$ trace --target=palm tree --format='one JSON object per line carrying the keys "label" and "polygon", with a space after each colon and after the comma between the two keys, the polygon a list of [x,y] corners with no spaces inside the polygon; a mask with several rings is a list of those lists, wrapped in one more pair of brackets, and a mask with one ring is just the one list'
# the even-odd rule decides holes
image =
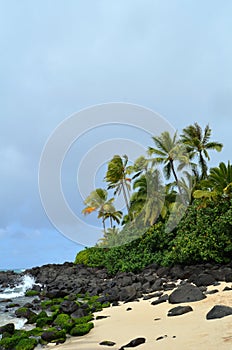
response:
{"label": "palm tree", "polygon": [[122,157],[118,156],[120,155],[115,155],[108,164],[108,167],[105,179],[108,184],[107,190],[108,189],[115,189],[114,194],[114,195],[123,193],[123,195],[127,209],[128,213],[129,211],[129,201],[130,193],[129,195],[130,188],[130,184],[131,180],[128,176],[128,169],[127,165],[128,161],[128,157],[125,155]]}
{"label": "palm tree", "polygon": [[113,224],[114,220],[117,224],[120,224],[120,221],[122,217],[122,212],[120,211],[115,210],[114,206],[112,206],[109,211],[104,213],[105,221],[108,217],[110,221],[110,227],[113,228]]}
{"label": "palm tree", "polygon": [[203,131],[201,127],[195,122],[194,125],[190,125],[183,129],[183,133],[181,136],[181,140],[186,147],[190,157],[192,160],[196,155],[198,158],[199,165],[201,169],[201,179],[205,179],[207,175],[207,171],[208,169],[207,165],[206,160],[210,161],[210,157],[207,150],[215,150],[219,152],[222,150],[223,145],[218,142],[209,142],[211,135],[212,130],[210,128],[208,124]]}
{"label": "palm tree", "polygon": [[131,199],[131,203],[129,215],[134,219],[138,218],[142,219],[144,225],[153,225],[159,216],[162,210],[164,203],[164,187],[161,182],[161,177],[158,169],[149,169],[146,174],[142,174],[134,183],[133,188],[138,191],[133,193]]}
{"label": "palm tree", "polygon": [[114,220],[118,222],[119,217],[121,217],[122,213],[116,211],[114,206],[113,205],[114,198],[112,198],[108,200],[108,193],[105,189],[98,188],[90,193],[90,195],[86,198],[84,202],[86,206],[82,211],[83,214],[86,215],[91,213],[95,211],[98,211],[98,218],[101,218],[102,220],[103,227],[104,231],[106,230],[105,221],[108,217],[110,220]]}
{"label": "palm tree", "polygon": [[223,198],[231,198],[232,196],[232,166],[229,161],[227,165],[223,162],[220,163],[218,167],[211,168],[210,171],[209,175],[207,179],[202,181],[201,183],[202,189],[194,192],[194,197],[197,198],[203,198],[214,199],[218,197],[219,196]]}
{"label": "palm tree", "polygon": [[175,162],[179,163],[178,164],[178,169],[182,169],[188,162],[189,160],[185,151],[185,149],[181,143],[177,139],[177,134],[176,132],[172,138],[169,132],[165,131],[158,137],[152,137],[155,144],[156,148],[150,147],[148,149],[148,153],[150,156],[155,155],[155,158],[152,159],[153,164],[164,164],[164,174],[166,179],[170,179],[171,175],[173,175],[180,194],[182,193],[181,188],[179,184],[179,180],[176,173]]}
{"label": "palm tree", "polygon": [[119,239],[119,229],[114,226],[112,227],[107,229],[104,233],[104,237],[102,238],[100,238],[98,245],[101,248],[109,248],[117,246],[120,243],[118,237]]}

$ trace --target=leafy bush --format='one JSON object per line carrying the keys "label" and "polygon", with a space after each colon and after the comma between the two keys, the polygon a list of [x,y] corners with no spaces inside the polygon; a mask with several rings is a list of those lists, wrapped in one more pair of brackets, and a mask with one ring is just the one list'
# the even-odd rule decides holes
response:
{"label": "leafy bush", "polygon": [[189,206],[184,216],[175,229],[171,232],[165,231],[165,222],[159,222],[149,228],[145,234],[129,243],[119,246],[111,248],[99,248],[97,247],[86,249],[88,256],[88,265],[94,267],[103,267],[107,268],[108,272],[113,275],[119,271],[130,271],[137,272],[152,263],[169,266],[175,264],[192,264],[205,262],[226,263],[231,262],[232,250],[232,200],[222,199],[216,202],[212,201],[203,206],[201,201],[195,200],[191,206]]}
{"label": "leafy bush", "polygon": [[227,263],[231,260],[232,248],[232,210],[230,202],[226,201],[221,201],[217,203],[212,202],[207,205],[207,207],[199,208],[199,202],[197,202],[189,208],[185,217],[178,226],[177,235],[175,239],[171,242],[172,246],[170,250],[166,255],[163,263],[168,264],[179,263],[186,264],[193,264],[197,262],[206,262]]}

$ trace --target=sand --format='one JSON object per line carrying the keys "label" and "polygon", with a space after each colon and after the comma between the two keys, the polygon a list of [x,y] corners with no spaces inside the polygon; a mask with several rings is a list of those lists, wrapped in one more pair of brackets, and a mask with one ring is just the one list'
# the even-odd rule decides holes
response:
{"label": "sand", "polygon": [[[57,346],[51,345],[47,346],[48,349],[63,350],[79,350],[118,349],[133,339],[139,337],[145,337],[147,341],[134,349],[143,350],[165,349],[166,350],[185,349],[195,350],[232,349],[232,316],[228,316],[220,319],[210,320],[206,320],[206,315],[214,305],[223,305],[232,306],[232,291],[221,291],[226,285],[231,287],[231,284],[222,283],[215,287],[212,286],[207,289],[218,289],[219,293],[207,295],[207,298],[198,302],[176,304],[174,305],[167,302],[153,306],[150,304],[155,298],[146,301],[132,302],[109,308],[95,314],[95,316],[100,315],[110,316],[109,318],[94,321],[95,326],[90,333],[82,337],[70,338],[63,344]],[[193,309],[193,311],[179,316],[167,317],[168,310],[178,305],[184,306],[189,304]],[[101,346],[98,344],[105,339],[117,343],[113,347]],[[155,340],[163,335],[164,339]],[[126,311],[128,307],[133,309],[130,311]]]}

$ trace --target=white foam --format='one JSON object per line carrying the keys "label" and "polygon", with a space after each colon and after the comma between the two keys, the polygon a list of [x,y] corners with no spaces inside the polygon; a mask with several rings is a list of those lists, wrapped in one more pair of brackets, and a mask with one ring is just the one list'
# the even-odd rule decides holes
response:
{"label": "white foam", "polygon": [[21,283],[20,283],[13,288],[6,288],[3,293],[0,293],[0,299],[4,299],[20,297],[25,295],[25,293],[27,290],[32,288],[35,283],[35,281],[33,277],[28,275],[24,275],[26,276],[23,276]]}

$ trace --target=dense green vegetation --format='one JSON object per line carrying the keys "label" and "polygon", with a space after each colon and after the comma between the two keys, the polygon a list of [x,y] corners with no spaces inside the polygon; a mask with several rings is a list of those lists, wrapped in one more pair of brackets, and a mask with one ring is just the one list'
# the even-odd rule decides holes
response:
{"label": "dense green vegetation", "polygon": [[[103,218],[104,237],[95,247],[86,249],[77,254],[75,262],[86,264],[90,266],[105,266],[112,275],[118,271],[137,271],[153,262],[161,265],[190,264],[205,262],[227,263],[231,260],[232,246],[232,168],[231,164],[220,163],[218,167],[214,167],[208,170],[209,150],[221,151],[222,143],[210,141],[211,131],[208,125],[203,129],[196,123],[183,129],[181,136],[177,139],[177,134],[171,135],[167,132],[152,138],[153,145],[148,147],[148,157],[139,157],[132,166],[127,165],[128,160],[127,156],[115,155],[109,163],[105,180],[109,186],[105,189],[97,189],[90,194],[86,201],[87,207],[83,210],[85,214],[96,210],[100,210],[99,218]],[[119,224],[122,214],[113,207],[114,196],[120,194],[121,191],[124,197],[127,211],[121,221],[121,226],[117,227],[113,226],[113,220]],[[99,194],[105,194],[101,198],[101,205],[96,205],[90,198],[99,198]],[[165,183],[161,182],[162,174],[159,166],[163,164],[163,172],[166,179]],[[111,199],[107,201],[108,191],[115,190],[114,195]],[[111,217],[110,227],[106,229],[105,220]]]}

